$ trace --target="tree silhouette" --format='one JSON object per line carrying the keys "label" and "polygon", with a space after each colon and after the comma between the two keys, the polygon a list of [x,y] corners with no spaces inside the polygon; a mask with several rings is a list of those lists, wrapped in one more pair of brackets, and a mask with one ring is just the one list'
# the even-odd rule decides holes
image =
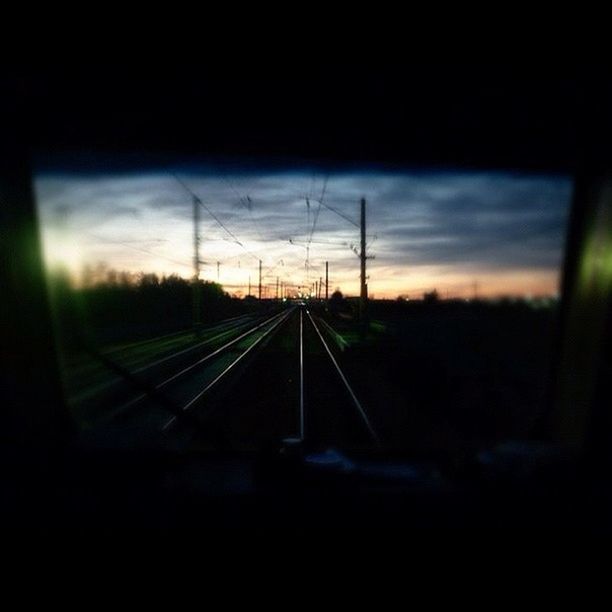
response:
{"label": "tree silhouette", "polygon": [[439,295],[436,289],[432,290],[434,291],[429,292],[425,292],[423,295],[423,301],[428,304],[433,304],[438,302],[439,300]]}
{"label": "tree silhouette", "polygon": [[[56,270],[49,274],[49,287],[61,336],[65,339],[86,335],[101,343],[111,342],[153,335],[190,328],[193,320],[193,281],[174,275],[160,277],[153,273],[142,273],[138,274],[110,269],[103,264],[85,267],[79,284],[75,286],[66,271]],[[240,314],[260,307],[259,302],[252,302],[231,298],[218,283],[200,280],[202,320],[205,324]]]}
{"label": "tree silhouette", "polygon": [[337,315],[341,312],[347,310],[346,300],[340,290],[336,289],[332,294],[329,301],[329,309],[332,315]]}

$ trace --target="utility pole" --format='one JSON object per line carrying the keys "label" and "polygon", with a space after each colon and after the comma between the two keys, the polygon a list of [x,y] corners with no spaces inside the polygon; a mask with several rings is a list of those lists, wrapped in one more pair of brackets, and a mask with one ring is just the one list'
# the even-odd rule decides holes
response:
{"label": "utility pole", "polygon": [[366,250],[366,199],[362,197],[361,202],[360,228],[361,234],[361,247],[360,252],[361,272],[360,279],[361,283],[360,292],[360,313],[362,336],[364,336],[367,329],[367,306],[368,294],[366,278],[366,261],[367,257]]}
{"label": "utility pole", "polygon": [[194,249],[193,264],[194,268],[193,287],[193,323],[194,327],[197,331],[201,323],[201,295],[199,279],[200,275],[200,238],[199,234],[200,216],[199,201],[197,197],[193,195],[193,243]]}
{"label": "utility pole", "polygon": [[246,295],[250,296],[251,294],[251,276],[249,273],[248,290],[248,294]]}
{"label": "utility pole", "polygon": [[325,264],[325,279],[326,277],[325,286],[325,298],[327,302],[329,298],[328,293],[328,261],[326,261]]}
{"label": "utility pole", "polygon": [[259,260],[259,285],[258,296],[259,300],[261,300],[262,294],[262,262],[263,261]]}
{"label": "utility pole", "polygon": [[321,298],[322,288],[322,279],[320,276],[319,281],[318,290],[318,294],[317,299],[319,299]]}
{"label": "utility pole", "polygon": [[221,262],[217,261],[217,282],[219,282],[220,276],[220,263]]}

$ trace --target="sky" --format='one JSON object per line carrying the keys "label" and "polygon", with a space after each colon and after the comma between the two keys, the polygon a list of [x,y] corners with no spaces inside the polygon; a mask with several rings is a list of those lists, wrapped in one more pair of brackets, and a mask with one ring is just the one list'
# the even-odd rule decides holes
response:
{"label": "sky", "polygon": [[201,278],[220,282],[230,294],[246,295],[250,276],[254,295],[260,258],[269,297],[274,297],[276,279],[301,292],[325,275],[325,261],[329,261],[330,291],[339,288],[346,296],[359,294],[359,258],[354,251],[359,245],[359,202],[363,196],[367,203],[368,281],[371,298],[417,297],[436,288],[442,297],[548,296],[557,294],[572,184],[568,177],[485,171],[407,169],[403,170],[366,169],[254,168],[176,164],[172,168],[84,170],[49,168],[36,173],[35,185],[45,257],[48,267],[63,265],[78,279],[85,264],[94,266],[101,262],[119,271],[177,274],[189,279],[193,274],[193,192],[201,199]]}

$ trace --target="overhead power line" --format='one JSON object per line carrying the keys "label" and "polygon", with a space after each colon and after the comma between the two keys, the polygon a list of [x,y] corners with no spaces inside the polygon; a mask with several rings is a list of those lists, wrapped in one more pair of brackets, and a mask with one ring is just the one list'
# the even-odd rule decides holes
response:
{"label": "overhead power line", "polygon": [[322,202],[322,206],[326,207],[329,210],[333,212],[350,223],[356,227],[360,227],[360,223],[359,223],[355,221],[347,215],[346,214],[325,202]]}
{"label": "overhead power line", "polygon": [[255,259],[259,259],[249,251],[237,237],[217,216],[187,184],[174,173],[171,174],[179,184],[202,206],[217,223],[232,239],[233,242],[241,247],[247,254]]}
{"label": "overhead power line", "polygon": [[217,223],[233,240],[237,245],[244,246],[238,239],[235,235],[215,214],[202,200],[199,196],[182,181],[177,175],[173,173],[173,176],[177,181],[209,214]]}
{"label": "overhead power line", "polygon": [[321,208],[324,203],[324,199],[328,181],[329,176],[326,176],[324,182],[321,194],[319,201],[319,205],[315,214],[312,227],[310,232],[309,243],[311,243],[316,227]]}
{"label": "overhead power line", "polygon": [[265,240],[262,234],[258,219],[253,215],[252,206],[252,200],[248,192],[246,196],[241,195],[240,193],[234,186],[226,177],[221,177],[224,181],[236,195],[240,204],[247,210],[251,219],[255,226],[255,228],[260,239],[263,243]]}

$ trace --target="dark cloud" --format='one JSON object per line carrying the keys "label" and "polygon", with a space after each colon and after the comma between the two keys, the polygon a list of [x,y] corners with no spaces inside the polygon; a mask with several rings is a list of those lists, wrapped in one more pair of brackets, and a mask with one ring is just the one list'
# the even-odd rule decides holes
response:
{"label": "dark cloud", "polygon": [[[501,172],[410,171],[402,172],[369,171],[333,172],[326,176],[306,171],[264,169],[260,172],[215,174],[210,168],[200,171],[192,167],[181,172],[180,166],[176,173],[225,227],[204,211],[202,215],[202,233],[205,241],[214,241],[228,248],[229,231],[270,266],[282,258],[287,268],[303,269],[304,249],[287,243],[290,237],[307,241],[315,216],[317,220],[311,252],[314,266],[324,257],[334,258],[340,271],[353,275],[355,259],[349,245],[358,243],[358,229],[344,219],[358,219],[360,197],[366,197],[368,204],[368,240],[377,258],[372,265],[390,270],[410,266],[454,266],[458,270],[538,269],[556,272],[560,263],[572,184],[567,177],[529,175]],[[153,171],[103,175],[64,175],[48,173],[37,178],[36,185],[42,217],[60,207],[76,222],[80,219],[123,236],[145,232],[148,238],[164,238],[186,252],[190,247],[192,198],[169,172]],[[234,243],[226,257],[230,260],[252,257]],[[344,218],[316,202],[325,190],[325,202],[335,208]],[[214,244],[209,244],[212,258],[218,257]],[[310,197],[310,208],[306,207],[305,197]]]}

